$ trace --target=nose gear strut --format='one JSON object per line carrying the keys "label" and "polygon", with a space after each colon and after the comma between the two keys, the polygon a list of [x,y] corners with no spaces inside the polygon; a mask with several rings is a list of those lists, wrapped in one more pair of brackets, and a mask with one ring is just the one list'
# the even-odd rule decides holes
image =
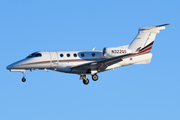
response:
{"label": "nose gear strut", "polygon": [[26,82],[26,77],[25,79],[26,74],[25,76],[25,71],[22,72],[23,74],[22,82]]}

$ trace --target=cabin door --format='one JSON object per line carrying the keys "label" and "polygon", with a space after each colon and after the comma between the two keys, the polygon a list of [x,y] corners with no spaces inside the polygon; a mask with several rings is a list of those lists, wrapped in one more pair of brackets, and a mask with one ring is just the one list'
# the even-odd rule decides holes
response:
{"label": "cabin door", "polygon": [[51,62],[50,60],[51,67],[57,67],[58,65],[58,59],[57,52],[50,52],[50,54]]}

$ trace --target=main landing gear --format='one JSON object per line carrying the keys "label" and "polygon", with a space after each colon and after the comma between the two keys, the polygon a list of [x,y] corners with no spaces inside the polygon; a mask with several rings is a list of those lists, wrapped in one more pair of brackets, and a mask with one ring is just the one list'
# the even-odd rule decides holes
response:
{"label": "main landing gear", "polygon": [[[83,80],[83,83],[86,85],[90,84],[89,83],[89,78],[88,80],[87,75],[81,75],[80,78],[80,80]],[[97,81],[98,80],[98,76],[99,75],[96,74],[92,75],[92,77],[93,81]]]}
{"label": "main landing gear", "polygon": [[97,74],[93,74],[95,75],[92,75],[92,79],[95,81],[99,80],[98,79],[98,75]]}
{"label": "main landing gear", "polygon": [[89,78],[88,80],[87,75],[81,75],[80,78],[80,80],[83,80],[83,82],[85,85],[89,84]]}
{"label": "main landing gear", "polygon": [[87,78],[82,80],[84,81],[83,82],[85,85],[89,84],[89,79]]}

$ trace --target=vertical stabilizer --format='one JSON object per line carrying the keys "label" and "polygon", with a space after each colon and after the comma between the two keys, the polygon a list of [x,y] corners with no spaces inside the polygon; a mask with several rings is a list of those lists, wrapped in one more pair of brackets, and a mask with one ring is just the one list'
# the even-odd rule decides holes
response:
{"label": "vertical stabilizer", "polygon": [[153,26],[155,27],[150,27],[140,28],[139,31],[138,35],[135,38],[129,46],[129,49],[133,51],[131,52],[135,52],[137,53],[142,52],[144,55],[144,53],[148,53],[150,52],[154,41],[156,36],[156,34],[160,32],[160,30],[164,30],[166,25],[171,25],[169,24],[162,24],[164,25]]}

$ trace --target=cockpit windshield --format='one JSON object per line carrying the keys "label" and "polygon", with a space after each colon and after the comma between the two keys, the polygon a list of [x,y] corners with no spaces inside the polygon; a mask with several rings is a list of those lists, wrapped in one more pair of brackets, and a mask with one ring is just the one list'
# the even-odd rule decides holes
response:
{"label": "cockpit windshield", "polygon": [[26,58],[39,57],[43,56],[42,55],[41,53],[33,53],[28,56]]}
{"label": "cockpit windshield", "polygon": [[41,57],[43,55],[41,53],[37,53],[36,52],[35,57]]}

